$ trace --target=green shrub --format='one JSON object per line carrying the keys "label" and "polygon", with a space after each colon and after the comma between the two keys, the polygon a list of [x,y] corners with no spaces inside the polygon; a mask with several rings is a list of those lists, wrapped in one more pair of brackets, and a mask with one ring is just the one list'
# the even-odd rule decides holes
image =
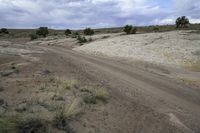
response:
{"label": "green shrub", "polygon": [[82,38],[79,34],[77,38],[77,39],[79,42],[80,43],[86,43],[87,41],[87,39],[83,36]]}
{"label": "green shrub", "polygon": [[71,35],[71,30],[70,29],[66,29],[65,31],[65,35],[68,36],[70,33]]}
{"label": "green shrub", "polygon": [[37,35],[45,37],[49,34],[48,27],[40,27],[36,32]]}
{"label": "green shrub", "polygon": [[93,35],[94,34],[94,30],[91,29],[91,28],[87,28],[83,31],[85,35]]}
{"label": "green shrub", "polygon": [[79,35],[79,33],[77,32],[73,32],[71,35],[72,38],[77,38]]}
{"label": "green shrub", "polygon": [[30,39],[33,40],[37,39],[39,37],[35,34],[30,34]]}
{"label": "green shrub", "polygon": [[2,28],[1,31],[1,33],[8,34],[9,34],[9,32],[6,28]]}
{"label": "green shrub", "polygon": [[158,27],[154,27],[153,30],[155,32],[159,32],[159,28]]}
{"label": "green shrub", "polygon": [[133,27],[131,33],[132,34],[136,34],[137,30],[137,27]]}
{"label": "green shrub", "polygon": [[133,25],[126,25],[124,28],[124,32],[126,32],[126,34],[136,34],[137,30],[137,28],[132,26]]}
{"label": "green shrub", "polygon": [[190,23],[188,18],[185,16],[181,16],[183,17],[178,17],[176,20],[176,27],[179,28],[184,28]]}

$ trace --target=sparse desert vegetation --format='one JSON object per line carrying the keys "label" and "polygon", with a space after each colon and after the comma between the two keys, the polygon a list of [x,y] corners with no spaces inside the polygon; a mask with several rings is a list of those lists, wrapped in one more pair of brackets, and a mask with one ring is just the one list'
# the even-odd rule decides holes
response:
{"label": "sparse desert vegetation", "polygon": [[190,23],[188,18],[185,16],[181,16],[183,17],[178,17],[176,20],[176,27],[179,28],[186,28],[184,27],[188,26],[189,22]]}
{"label": "sparse desert vegetation", "polygon": [[77,38],[77,39],[79,42],[80,43],[86,43],[87,42],[87,38],[86,40],[85,36],[78,35]]}
{"label": "sparse desert vegetation", "polygon": [[137,30],[137,27],[133,27],[132,25],[126,25],[124,28],[124,32],[126,32],[126,34],[136,34]]}
{"label": "sparse desert vegetation", "polygon": [[33,40],[37,39],[38,37],[38,35],[36,34],[30,34],[30,39]]}
{"label": "sparse desert vegetation", "polygon": [[67,36],[71,34],[72,33],[70,29],[66,29],[65,32],[66,37]]}
{"label": "sparse desert vegetation", "polygon": [[6,28],[2,28],[0,31],[0,34],[9,34],[9,32]]}
{"label": "sparse desert vegetation", "polygon": [[94,34],[94,30],[90,28],[85,28],[87,29],[83,29],[85,30],[83,31],[85,35],[93,35]]}
{"label": "sparse desert vegetation", "polygon": [[[54,131],[63,131],[69,133],[75,133],[74,129],[71,126],[71,122],[80,118],[86,105],[83,97],[86,95],[83,90],[86,90],[85,88],[83,89],[77,81],[73,79],[67,80],[65,78],[53,77],[48,77],[37,86],[31,94],[31,98],[24,101],[18,101],[17,107],[14,108],[14,110],[18,115],[7,115],[14,111],[8,111],[13,107],[9,107],[4,100],[0,100],[0,106],[5,108],[5,115],[0,114],[0,132],[4,132],[22,133],[32,132],[41,133],[48,133]],[[107,98],[108,94],[103,88],[100,90],[96,88],[88,87],[93,89],[87,89],[88,91],[87,92],[95,96],[95,104],[97,103],[96,100],[99,100],[103,102],[108,102]],[[19,95],[23,92],[21,92],[17,95]],[[41,114],[46,114],[42,116]],[[70,98],[70,101],[67,100]],[[47,74],[50,72],[46,73]]]}
{"label": "sparse desert vegetation", "polygon": [[45,37],[49,34],[48,27],[40,27],[36,32],[37,35]]}
{"label": "sparse desert vegetation", "polygon": [[[133,27],[131,24],[124,27],[114,28],[94,29],[88,28],[84,30],[55,30],[44,27],[32,30],[19,30],[7,29],[9,34],[1,33],[0,42],[0,133],[28,133],[80,133],[99,132],[99,133],[148,132],[152,133],[166,132],[199,131],[198,126],[200,122],[198,111],[199,91],[199,42],[200,38],[199,33],[200,25],[196,24],[184,25],[180,24],[178,29],[175,25]],[[188,119],[193,120],[188,122]]]}
{"label": "sparse desert vegetation", "polygon": [[107,103],[109,97],[108,92],[101,88],[96,89],[98,88],[85,87],[80,90],[84,93],[83,96],[83,101],[88,104],[95,104],[99,101],[104,102],[102,103]]}

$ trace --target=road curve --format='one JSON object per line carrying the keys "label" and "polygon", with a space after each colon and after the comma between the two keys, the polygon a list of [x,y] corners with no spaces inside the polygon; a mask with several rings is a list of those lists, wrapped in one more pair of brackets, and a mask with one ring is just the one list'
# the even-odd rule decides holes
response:
{"label": "road curve", "polygon": [[111,89],[111,94],[112,92],[113,97],[123,98],[132,101],[137,102],[150,108],[168,117],[171,122],[175,124],[179,128],[180,128],[182,132],[196,132],[196,133],[200,132],[200,115],[200,91],[196,89],[190,88],[186,86],[164,76],[159,75],[148,72],[137,68],[133,68],[132,66],[125,64],[112,60],[95,57],[81,53],[68,49],[57,47],[42,47],[50,52],[61,55],[63,58],[67,57],[71,59],[75,62],[79,62],[81,66],[88,65],[90,72],[99,73],[96,76],[103,80],[107,80],[109,85],[116,89]]}

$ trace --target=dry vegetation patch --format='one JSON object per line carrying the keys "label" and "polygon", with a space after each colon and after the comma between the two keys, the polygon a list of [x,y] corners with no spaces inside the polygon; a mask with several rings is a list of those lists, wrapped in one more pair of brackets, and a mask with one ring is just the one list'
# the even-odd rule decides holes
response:
{"label": "dry vegetation patch", "polygon": [[[32,133],[44,133],[49,132],[49,128],[54,130],[63,131],[69,133],[74,133],[75,131],[71,126],[71,122],[78,120],[83,113],[83,109],[88,105],[83,103],[93,103],[97,104],[97,101],[101,101],[104,103],[108,102],[108,93],[102,88],[82,87],[78,81],[74,79],[69,79],[51,76],[48,76],[42,80],[37,86],[33,88],[30,97],[18,102],[16,106],[12,107],[8,106],[6,109],[5,113],[0,115],[0,132],[4,132],[23,133],[31,132]],[[4,102],[3,98],[0,106],[4,106],[5,100]],[[22,91],[19,95],[23,95]]]}

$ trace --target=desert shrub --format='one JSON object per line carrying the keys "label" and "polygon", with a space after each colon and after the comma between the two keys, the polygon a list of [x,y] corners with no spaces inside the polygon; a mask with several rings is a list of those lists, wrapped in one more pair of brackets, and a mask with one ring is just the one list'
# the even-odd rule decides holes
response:
{"label": "desert shrub", "polygon": [[65,31],[65,35],[68,36],[70,33],[71,35],[71,30],[70,29],[66,29]]}
{"label": "desert shrub", "polygon": [[132,26],[133,25],[126,25],[124,28],[124,32],[126,32],[126,34],[136,34],[137,30],[137,28]]}
{"label": "desert shrub", "polygon": [[91,94],[87,94],[83,96],[83,101],[88,104],[96,104],[97,102],[95,95]]}
{"label": "desert shrub", "polygon": [[85,30],[83,31],[85,35],[93,35],[94,34],[94,30],[93,30],[90,28],[85,28],[87,29],[83,29]]}
{"label": "desert shrub", "polygon": [[9,32],[6,28],[2,28],[1,31],[1,33],[8,34],[9,34]]}
{"label": "desert shrub", "polygon": [[36,32],[37,35],[45,37],[49,34],[48,27],[40,27]]}
{"label": "desert shrub", "polygon": [[131,33],[132,34],[136,34],[137,30],[137,27],[133,27]]}
{"label": "desert shrub", "polygon": [[83,99],[83,101],[87,104],[95,104],[99,101],[104,102],[102,103],[107,103],[108,99],[108,95],[107,91],[106,91],[102,89],[88,88],[84,88],[80,90],[83,92],[84,92]]}
{"label": "desert shrub", "polygon": [[79,35],[79,33],[77,32],[73,32],[71,35],[72,38],[77,38]]}
{"label": "desert shrub", "polygon": [[14,116],[15,117],[9,117],[3,116],[5,117],[0,116],[0,133],[43,133],[47,132],[47,126],[46,126],[47,124],[43,121],[39,119],[22,119],[18,117]]}
{"label": "desert shrub", "polygon": [[87,41],[87,40],[83,35],[83,37],[79,35],[78,35],[77,39],[79,42],[80,43],[86,43]]}
{"label": "desert shrub", "polygon": [[16,128],[17,126],[17,129],[18,133],[45,133],[47,130],[47,124],[43,121],[39,119],[34,118],[30,118],[32,119],[22,120],[18,122]]}
{"label": "desert shrub", "polygon": [[185,16],[181,16],[183,17],[178,17],[176,20],[176,27],[179,28],[184,28],[190,23],[188,18]]}
{"label": "desert shrub", "polygon": [[70,127],[69,122],[70,124],[70,118],[69,120],[68,116],[66,116],[65,112],[62,110],[61,112],[57,113],[53,119],[53,126],[58,129],[65,131],[67,132],[65,133],[74,133],[74,130]]}
{"label": "desert shrub", "polygon": [[75,32],[74,34],[78,36],[79,34],[79,32]]}
{"label": "desert shrub", "polygon": [[36,34],[30,34],[30,40],[34,40],[38,38],[38,35]]}
{"label": "desert shrub", "polygon": [[154,27],[153,30],[155,32],[159,32],[159,28],[158,27]]}

